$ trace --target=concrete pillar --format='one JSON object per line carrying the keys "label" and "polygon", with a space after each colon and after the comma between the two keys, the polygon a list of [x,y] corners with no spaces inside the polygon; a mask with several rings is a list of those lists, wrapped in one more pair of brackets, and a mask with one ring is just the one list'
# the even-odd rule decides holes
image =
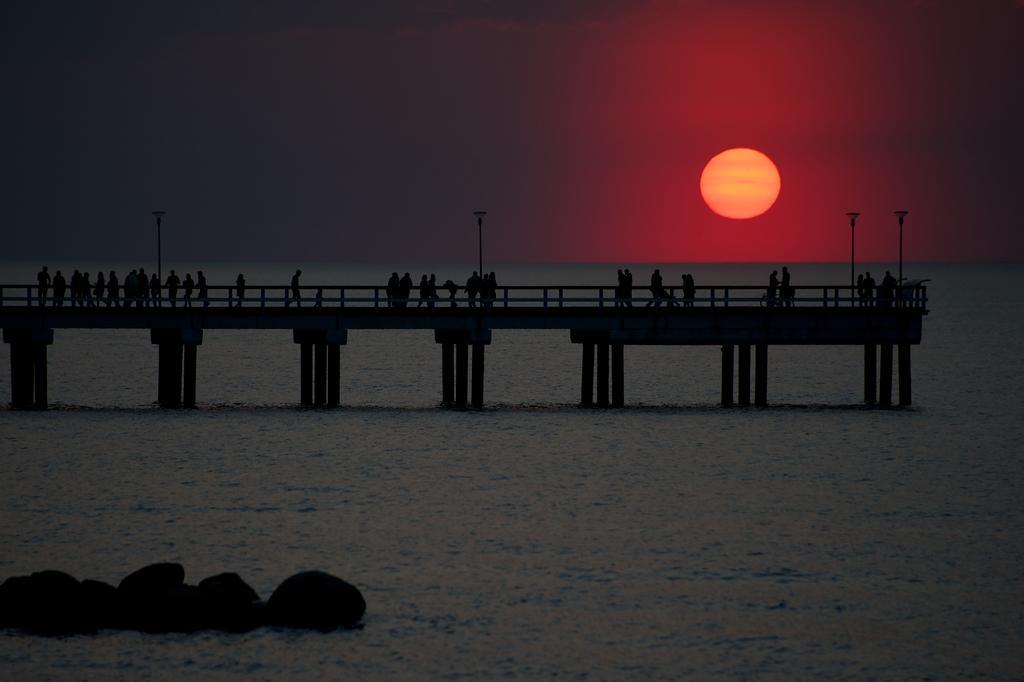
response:
{"label": "concrete pillar", "polygon": [[196,385],[197,363],[197,344],[185,343],[184,348],[183,389],[183,398],[182,403],[185,408],[192,408],[196,407]]}
{"label": "concrete pillar", "polygon": [[877,357],[876,344],[865,344],[864,349],[864,402],[868,404],[875,404],[877,397]]}
{"label": "concrete pillar", "polygon": [[467,405],[468,356],[468,342],[460,341],[455,343],[456,358],[455,359],[456,370],[455,385],[455,406],[463,408]]}
{"label": "concrete pillar", "polygon": [[882,343],[880,347],[879,388],[878,405],[887,406],[891,405],[892,397],[893,346],[891,343]]}
{"label": "concrete pillar", "polygon": [[768,346],[764,343],[758,343],[755,347],[755,406],[767,406]]}
{"label": "concrete pillar", "polygon": [[[4,331],[5,341],[10,344],[11,376],[11,384],[12,396],[11,405],[13,409],[31,409],[34,405],[34,360],[32,356],[32,342],[19,338],[13,338],[13,334],[9,335],[8,330]],[[22,332],[27,334],[29,330],[16,330]]]}
{"label": "concrete pillar", "polygon": [[611,343],[612,389],[612,406],[621,408],[624,404],[624,346],[620,343]]}
{"label": "concrete pillar", "polygon": [[738,398],[739,405],[744,406],[749,406],[751,401],[750,396],[750,344],[740,344],[738,348],[739,361]]}
{"label": "concrete pillar", "polygon": [[722,406],[731,406],[733,402],[734,366],[734,346],[731,344],[725,344],[721,347],[722,357],[721,396]]}
{"label": "concrete pillar", "polygon": [[326,381],[327,377],[326,358],[326,343],[320,341],[313,343],[314,363],[314,397],[313,402],[316,407],[325,407],[327,400],[327,390]]}
{"label": "concrete pillar", "polygon": [[606,408],[609,404],[609,345],[607,342],[598,342],[596,345],[597,357],[597,406]]}
{"label": "concrete pillar", "polygon": [[471,401],[472,407],[479,409],[483,407],[484,365],[484,357],[485,345],[482,343],[476,342],[472,344],[472,382]]}
{"label": "concrete pillar", "polygon": [[313,402],[313,350],[311,341],[300,341],[300,404],[303,406],[310,406]]}
{"label": "concrete pillar", "polygon": [[327,343],[327,407],[337,407],[340,403],[340,344],[333,343]]}
{"label": "concrete pillar", "polygon": [[454,401],[454,390],[455,386],[454,367],[455,361],[454,357],[455,351],[455,344],[451,341],[444,341],[441,343],[442,349],[442,404],[446,406],[452,405]]}
{"label": "concrete pillar", "polygon": [[898,395],[899,405],[904,406],[908,406],[912,404],[911,385],[911,349],[910,344],[902,343],[898,345]]}
{"label": "concrete pillar", "polygon": [[34,379],[34,391],[33,408],[37,410],[44,410],[48,408],[47,385],[47,345],[44,343],[33,343],[31,348]]}
{"label": "concrete pillar", "polygon": [[582,342],[582,349],[581,393],[581,405],[589,407],[593,405],[594,375],[594,342]]}

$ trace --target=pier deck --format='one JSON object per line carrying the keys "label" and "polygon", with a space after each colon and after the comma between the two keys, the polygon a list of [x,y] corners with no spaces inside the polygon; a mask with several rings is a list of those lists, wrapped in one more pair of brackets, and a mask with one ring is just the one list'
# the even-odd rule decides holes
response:
{"label": "pier deck", "polygon": [[[614,405],[624,404],[623,347],[631,345],[720,345],[722,349],[722,404],[733,405],[736,351],[739,357],[738,403],[750,404],[750,353],[754,349],[754,404],[767,405],[767,349],[769,345],[859,345],[865,348],[865,402],[890,404],[894,345],[899,353],[899,404],[911,403],[910,346],[922,343],[922,319],[928,312],[924,285],[904,286],[892,300],[853,298],[849,287],[821,286],[795,288],[792,298],[768,300],[762,287],[700,287],[689,301],[671,289],[657,302],[643,288],[624,299],[612,287],[500,287],[493,298],[471,302],[464,294],[419,305],[419,299],[389,301],[384,287],[303,287],[301,306],[289,298],[289,288],[247,287],[241,300],[235,287],[211,287],[206,298],[194,297],[186,308],[179,290],[173,308],[165,293],[159,307],[150,299],[107,305],[106,299],[58,304],[50,290],[42,306],[37,286],[0,286],[0,325],[11,348],[12,407],[23,409],[46,409],[46,352],[58,329],[150,329],[152,342],[159,347],[158,400],[164,407],[195,406],[196,353],[206,330],[292,330],[294,342],[300,346],[300,404],[328,407],[339,404],[339,347],[348,343],[348,330],[432,330],[442,349],[442,403],[466,407],[469,352],[472,348],[472,392],[467,404],[483,406],[484,349],[495,330],[568,330],[570,342],[582,345],[581,404]],[[595,360],[597,367],[597,396],[594,400],[593,381]]]}

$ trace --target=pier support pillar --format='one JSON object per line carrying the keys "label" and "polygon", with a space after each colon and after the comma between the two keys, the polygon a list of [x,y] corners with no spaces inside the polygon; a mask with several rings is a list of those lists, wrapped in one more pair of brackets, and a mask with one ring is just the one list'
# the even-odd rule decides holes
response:
{"label": "pier support pillar", "polygon": [[612,395],[612,407],[624,407],[624,345],[621,343],[611,343]]}
{"label": "pier support pillar", "polygon": [[892,343],[882,343],[880,346],[879,389],[878,404],[884,406],[890,406],[892,401],[893,347]]}
{"label": "pier support pillar", "polygon": [[594,374],[594,342],[582,342],[582,349],[581,393],[581,405],[588,407],[593,406]]}
{"label": "pier support pillar", "polygon": [[[465,408],[468,402],[475,408],[481,408],[483,404],[484,370],[485,346],[491,343],[491,331],[487,329],[437,329],[435,333],[435,342],[442,345],[442,402],[447,406]],[[471,392],[467,397],[467,385],[470,380],[470,346],[472,346],[472,361]]]}
{"label": "pier support pillar", "polygon": [[465,408],[467,403],[468,359],[468,344],[465,342],[455,342],[455,361],[456,365],[455,378],[455,406],[461,408]]}
{"label": "pier support pillar", "polygon": [[722,357],[721,398],[721,403],[723,407],[731,406],[733,402],[734,366],[734,346],[731,344],[726,344],[721,347]]}
{"label": "pier support pillar", "polygon": [[898,344],[898,395],[899,405],[904,406],[908,406],[912,404],[911,388],[911,351],[910,344],[904,343]]}
{"label": "pier support pillar", "polygon": [[757,343],[755,347],[755,406],[767,406],[767,401],[768,354],[768,345],[763,343]]}
{"label": "pier support pillar", "polygon": [[605,341],[596,343],[597,359],[597,406],[606,408],[609,404],[609,344]]}
{"label": "pier support pillar", "polygon": [[305,406],[338,406],[340,397],[340,345],[347,345],[347,329],[293,329],[293,342],[300,346],[300,405]]}
{"label": "pier support pillar", "polygon": [[867,404],[875,404],[877,399],[877,357],[876,344],[865,344],[864,349],[864,402]]}
{"label": "pier support pillar", "polygon": [[313,403],[315,407],[322,407],[326,406],[327,398],[327,390],[326,343],[318,341],[313,344],[314,369],[313,367],[314,390]]}
{"label": "pier support pillar", "polygon": [[485,347],[483,343],[477,342],[472,344],[472,380],[471,403],[472,407],[478,409],[483,407],[484,366],[485,362]]}
{"label": "pier support pillar", "polygon": [[738,403],[742,406],[749,406],[751,401],[750,398],[750,344],[739,344],[738,349],[738,357],[739,355],[738,368],[739,375],[738,384]]}
{"label": "pier support pillar", "polygon": [[196,386],[197,364],[197,345],[185,343],[184,348],[183,385],[183,398],[182,403],[185,408],[194,408],[196,405]]}
{"label": "pier support pillar", "polygon": [[167,408],[194,407],[196,396],[196,365],[197,347],[202,343],[203,329],[164,328],[151,329],[151,343],[158,346],[158,401],[161,406]]}
{"label": "pier support pillar", "polygon": [[340,344],[336,343],[329,343],[326,345],[327,355],[327,407],[337,407],[340,403]]}
{"label": "pier support pillar", "polygon": [[454,403],[454,399],[455,379],[454,375],[455,355],[455,344],[449,340],[441,343],[442,349],[442,405],[449,406]]}
{"label": "pier support pillar", "polygon": [[313,369],[312,350],[312,342],[303,340],[300,344],[300,405],[305,406],[311,406],[313,401],[312,394]]}
{"label": "pier support pillar", "polygon": [[12,409],[31,409],[44,410],[48,407],[47,374],[47,346],[53,343],[53,329],[3,329],[3,340],[10,345]]}

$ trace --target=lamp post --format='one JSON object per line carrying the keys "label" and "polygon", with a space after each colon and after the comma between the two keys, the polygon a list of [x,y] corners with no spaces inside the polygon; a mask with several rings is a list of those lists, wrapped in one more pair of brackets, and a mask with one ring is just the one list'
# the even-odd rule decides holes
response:
{"label": "lamp post", "polygon": [[851,237],[851,280],[850,301],[851,307],[855,305],[855,298],[854,294],[855,290],[855,262],[854,231],[856,220],[860,213],[856,212],[849,212],[845,215],[850,219]]}
{"label": "lamp post", "polygon": [[898,217],[899,227],[899,265],[898,270],[899,284],[902,288],[903,276],[902,272],[903,264],[903,239],[902,237],[904,221],[905,217],[909,212],[905,210],[898,210],[893,213]]}
{"label": "lamp post", "polygon": [[166,216],[166,211],[160,210],[152,211],[152,215],[156,218],[157,232],[157,244],[158,266],[158,280],[163,282],[162,273],[161,234],[162,219],[165,214]]}
{"label": "lamp post", "polygon": [[478,273],[481,278],[483,277],[482,258],[482,224],[484,216],[488,213],[486,211],[479,210],[472,213],[477,218],[478,230],[478,266],[479,268]]}

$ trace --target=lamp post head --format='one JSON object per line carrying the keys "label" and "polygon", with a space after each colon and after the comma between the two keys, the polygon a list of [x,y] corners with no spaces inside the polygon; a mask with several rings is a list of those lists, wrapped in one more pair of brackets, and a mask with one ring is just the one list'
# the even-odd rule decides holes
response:
{"label": "lamp post head", "polygon": [[861,214],[858,212],[847,212],[845,216],[849,217],[850,221],[851,228],[854,227],[857,217]]}
{"label": "lamp post head", "polygon": [[166,215],[167,212],[162,210],[151,211],[156,218],[158,224],[162,223],[162,217]]}
{"label": "lamp post head", "polygon": [[901,226],[903,225],[905,216],[909,213],[909,211],[903,210],[898,210],[893,213],[898,217],[899,223]]}
{"label": "lamp post head", "polygon": [[478,224],[482,224],[483,217],[487,215],[487,211],[477,210],[478,211],[473,211],[473,215],[478,219]]}

